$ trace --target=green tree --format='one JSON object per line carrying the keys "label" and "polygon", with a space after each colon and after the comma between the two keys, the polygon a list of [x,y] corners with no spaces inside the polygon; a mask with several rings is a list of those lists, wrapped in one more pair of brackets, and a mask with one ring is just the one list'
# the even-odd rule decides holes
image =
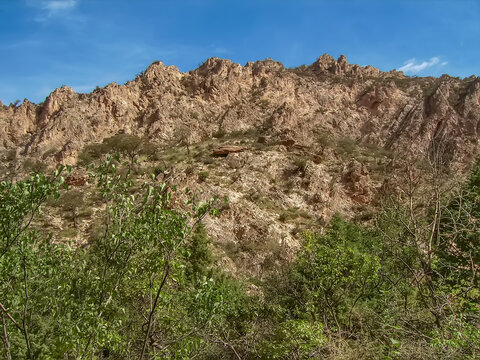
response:
{"label": "green tree", "polygon": [[463,328],[465,334],[469,333],[473,334],[472,329],[479,329],[475,319],[478,315],[479,293],[476,286],[478,281],[475,244],[476,240],[477,196],[478,173],[476,168],[468,183],[456,194],[449,188],[438,165],[434,163],[430,173],[425,176],[411,168],[404,172],[405,178],[401,185],[402,198],[390,202],[390,207],[386,207],[377,219],[376,227],[381,235],[383,252],[382,259],[384,278],[387,286],[382,288],[385,304],[390,307],[390,311],[383,310],[384,315],[389,317],[386,321],[400,323],[394,326],[398,337],[405,339],[409,337],[412,331],[436,345],[443,344],[441,351],[463,357],[471,356],[475,341],[471,341],[468,347],[460,347],[461,342],[452,341],[452,334]]}
{"label": "green tree", "polygon": [[39,281],[39,272],[45,271],[41,263],[49,259],[41,257],[45,252],[50,250],[48,239],[42,239],[41,235],[31,227],[35,218],[48,198],[58,196],[58,191],[65,179],[61,176],[62,168],[49,176],[38,173],[31,175],[27,180],[14,183],[4,181],[0,183],[0,249],[0,309],[2,313],[2,318],[4,353],[7,358],[36,358],[45,344],[42,338],[45,330],[44,324],[38,315],[39,311],[48,311],[51,297]]}
{"label": "green tree", "polygon": [[208,277],[211,273],[214,259],[210,249],[210,240],[203,224],[200,223],[193,233],[190,240],[185,248],[186,266],[185,273],[188,279],[194,282],[198,281],[205,277]]}
{"label": "green tree", "polygon": [[292,295],[288,300],[298,316],[308,314],[311,319],[321,321],[328,327],[340,332],[346,327],[350,327],[352,311],[360,300],[367,297],[375,286],[379,277],[380,259],[375,250],[376,238],[369,230],[345,221],[337,216],[332,221],[326,234],[306,233],[304,239],[305,243],[289,275],[289,284]]}
{"label": "green tree", "polygon": [[155,148],[153,144],[142,138],[134,135],[128,134],[118,134],[111,137],[107,138],[103,140],[103,144],[108,151],[117,152],[125,156],[130,160],[130,163],[132,166],[136,158],[140,155],[149,155],[155,152]]}
{"label": "green tree", "polygon": [[[57,196],[64,179],[57,173],[50,177],[40,174],[16,183],[2,182],[0,188],[0,217],[2,229],[0,247],[0,302],[1,306],[3,351],[7,358],[95,358],[110,355],[122,358],[131,357],[150,358],[160,353],[173,354],[185,354],[197,349],[202,339],[196,330],[200,320],[211,319],[225,307],[221,288],[205,277],[194,286],[189,284],[184,274],[186,266],[182,253],[194,229],[207,214],[215,212],[211,201],[201,201],[188,190],[184,195],[165,185],[135,184],[127,171],[117,171],[116,160],[107,156],[107,161],[93,170],[92,174],[105,205],[102,220],[103,231],[93,238],[90,246],[79,248],[50,241],[51,237],[30,228],[34,218],[38,215],[42,204],[51,196]],[[185,199],[183,207],[173,206],[173,199],[177,202],[179,198]],[[183,327],[181,314],[193,320]],[[198,307],[199,294],[206,304]]]}
{"label": "green tree", "polygon": [[454,277],[455,282],[457,277],[470,284],[469,290],[478,287],[479,281],[478,270],[480,266],[480,162],[474,168],[467,182],[461,189],[458,194],[450,200],[443,214],[439,228],[442,238],[442,253],[443,266],[442,270],[447,277],[450,272]]}

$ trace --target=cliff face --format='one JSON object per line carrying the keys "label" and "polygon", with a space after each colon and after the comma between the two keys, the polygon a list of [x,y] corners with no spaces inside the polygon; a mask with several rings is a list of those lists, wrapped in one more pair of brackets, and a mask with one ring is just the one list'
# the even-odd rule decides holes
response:
{"label": "cliff face", "polygon": [[223,59],[211,58],[197,69],[184,74],[171,65],[167,67],[159,62],[151,64],[142,75],[124,85],[111,84],[88,94],[77,94],[68,86],[53,91],[42,104],[36,105],[26,100],[19,106],[0,106],[0,146],[6,149],[19,148],[23,154],[42,154],[48,151],[59,161],[74,162],[76,154],[86,143],[98,141],[121,131],[149,137],[161,142],[169,141],[187,128],[189,141],[194,143],[210,137],[218,131],[232,132],[241,130],[262,129],[265,135],[280,139],[291,139],[298,143],[309,144],[326,131],[338,136],[348,136],[362,143],[373,143],[391,150],[426,155],[433,145],[440,143],[445,147],[454,166],[469,163],[477,152],[477,140],[480,129],[480,79],[474,77],[462,80],[444,76],[440,78],[410,78],[397,71],[383,72],[370,66],[364,67],[349,64],[343,55],[337,61],[325,54],[311,65],[287,70],[282,64],[269,59],[242,66]]}

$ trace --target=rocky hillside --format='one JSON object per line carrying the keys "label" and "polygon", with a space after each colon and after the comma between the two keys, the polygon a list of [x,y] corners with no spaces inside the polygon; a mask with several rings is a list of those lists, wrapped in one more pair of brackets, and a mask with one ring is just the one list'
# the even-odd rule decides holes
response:
{"label": "rocky hillside", "polygon": [[[426,158],[441,147],[444,162],[450,170],[462,173],[471,166],[478,153],[480,126],[480,78],[457,79],[446,75],[439,78],[411,78],[398,71],[382,72],[375,68],[349,64],[343,55],[336,59],[324,54],[309,66],[287,69],[280,63],[269,59],[241,65],[213,57],[195,70],[183,74],[175,67],[156,62],[149,66],[144,73],[124,85],[113,83],[87,94],[78,94],[67,85],[52,92],[43,103],[37,105],[25,100],[19,105],[0,106],[0,154],[3,158],[1,172],[11,177],[26,170],[36,160],[52,166],[58,162],[74,164],[85,146],[119,133],[125,133],[145,137],[161,146],[156,161],[143,160],[139,174],[147,174],[149,167],[169,163],[171,179],[182,186],[204,189],[207,194],[216,194],[229,200],[220,218],[209,220],[208,227],[218,246],[232,261],[258,275],[272,258],[277,259],[280,253],[287,256],[298,243],[298,234],[305,228],[321,227],[336,212],[368,220],[381,190],[390,176],[397,160],[407,158]],[[61,213],[52,211],[45,219],[46,226],[58,234],[64,234],[70,223],[62,220]],[[88,238],[95,210],[84,217],[71,235],[80,241]],[[227,151],[221,156],[211,156],[219,146],[238,146],[238,152]],[[88,194],[88,185],[80,181],[77,185]]]}

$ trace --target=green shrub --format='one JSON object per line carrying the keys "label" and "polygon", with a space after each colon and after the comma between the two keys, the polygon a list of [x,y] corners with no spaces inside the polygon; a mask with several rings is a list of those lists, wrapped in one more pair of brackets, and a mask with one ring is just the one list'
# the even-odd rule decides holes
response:
{"label": "green shrub", "polygon": [[77,157],[77,163],[82,166],[87,166],[95,161],[100,159],[107,151],[107,149],[104,144],[99,144],[93,143],[95,144],[89,144],[84,147]]}
{"label": "green shrub", "polygon": [[302,173],[302,175],[305,171],[307,163],[307,159],[306,158],[296,157],[294,160],[294,165],[296,168],[296,172],[298,173]]}
{"label": "green shrub", "polygon": [[134,135],[126,134],[119,134],[103,139],[102,144],[96,143],[86,145],[79,154],[77,158],[78,165],[87,166],[100,159],[106,154],[113,154],[117,153],[125,157],[127,157],[131,165],[137,160],[138,156],[143,155],[147,156],[151,160],[157,159],[157,146],[146,139]]}
{"label": "green shrub", "polygon": [[84,204],[84,195],[82,191],[76,189],[72,189],[63,193],[58,200],[58,205],[60,206],[64,213],[62,214],[64,218],[67,218],[72,220],[76,229],[77,225],[77,221],[79,214],[79,210]]}
{"label": "green shrub", "polygon": [[472,324],[465,314],[449,316],[445,326],[439,329],[435,329],[433,338],[432,345],[443,353],[460,358],[469,359],[476,359],[480,354],[480,324]]}
{"label": "green shrub", "polygon": [[327,340],[323,334],[323,325],[319,322],[310,322],[303,320],[288,320],[279,324],[269,340],[262,343],[259,351],[261,359],[300,359],[319,358],[321,348]]}
{"label": "green shrub", "polygon": [[[210,278],[206,277],[209,265],[203,232],[196,232],[189,247],[185,245],[192,231],[191,224],[197,223],[208,213],[215,213],[211,200],[202,202],[188,191],[186,195],[189,209],[185,211],[171,206],[172,190],[162,185],[155,186],[147,184],[138,187],[131,178],[118,173],[112,158],[107,158],[107,162],[92,169],[97,188],[108,207],[98,213],[97,222],[101,231],[93,232],[89,246],[73,248],[31,228],[32,219],[38,216],[40,207],[52,196],[58,198],[60,188],[64,182],[59,171],[51,176],[35,174],[25,181],[0,183],[0,278],[9,280],[0,282],[2,317],[8,311],[7,325],[3,325],[2,340],[8,334],[9,346],[0,350],[8,358],[42,358],[52,359],[83,356],[94,359],[101,353],[117,358],[152,356],[154,351],[149,339],[162,337],[162,346],[166,358],[197,356],[209,339],[194,330],[204,327],[210,335],[230,326],[229,319],[238,319],[237,325],[244,316],[244,301],[247,297],[242,287],[220,275]],[[60,239],[76,236],[76,229],[66,228],[59,233]],[[79,204],[74,191],[69,199]],[[154,297],[154,303],[144,303],[148,297]],[[66,205],[68,190],[61,198]],[[179,255],[185,252],[191,254],[185,258]],[[131,195],[134,187],[138,196]]]}
{"label": "green shrub", "polygon": [[153,144],[142,138],[135,135],[125,134],[118,134],[108,138],[103,139],[103,144],[106,151],[112,153],[117,152],[125,156],[129,159],[131,164],[133,164],[136,158],[140,155],[149,155],[155,153],[156,148]]}
{"label": "green shrub", "polygon": [[297,219],[298,218],[309,219],[311,218],[310,214],[303,210],[296,208],[289,208],[286,210],[282,210],[280,214],[279,219],[281,222],[285,222]]}
{"label": "green shrub", "polygon": [[44,172],[47,168],[47,164],[39,160],[35,159],[28,158],[23,161],[23,167],[25,171],[29,172],[40,173]]}
{"label": "green shrub", "polygon": [[317,137],[316,139],[318,144],[322,147],[333,147],[334,143],[333,136],[329,133],[325,133],[327,132],[323,133],[320,133]]}
{"label": "green shrub", "polygon": [[297,260],[293,263],[280,287],[272,290],[270,301],[278,301],[295,318],[315,320],[322,319],[326,327],[335,331],[340,327],[350,327],[350,319],[352,312],[362,299],[367,299],[379,278],[380,264],[380,259],[375,248],[378,240],[369,230],[344,221],[335,216],[326,234],[304,233],[304,244],[298,255]]}
{"label": "green shrub", "polygon": [[77,229],[73,228],[67,228],[61,230],[58,235],[59,235],[60,239],[65,238],[72,238],[76,236],[77,236]]}
{"label": "green shrub", "polygon": [[340,152],[347,155],[350,155],[354,153],[358,146],[355,140],[351,138],[347,137],[343,137],[337,140],[337,146]]}
{"label": "green shrub", "polygon": [[8,162],[15,162],[17,159],[17,151],[15,149],[11,149],[6,152],[5,159]]}
{"label": "green shrub", "polygon": [[199,181],[203,182],[207,180],[209,176],[209,172],[207,171],[202,171],[198,173],[198,177]]}
{"label": "green shrub", "polygon": [[220,139],[225,137],[227,133],[224,129],[220,129],[216,131],[213,135],[214,138]]}
{"label": "green shrub", "polygon": [[210,240],[203,224],[200,224],[195,230],[185,249],[186,265],[185,273],[188,279],[192,281],[197,281],[209,275],[213,265],[213,256],[210,248],[211,244],[211,240]]}

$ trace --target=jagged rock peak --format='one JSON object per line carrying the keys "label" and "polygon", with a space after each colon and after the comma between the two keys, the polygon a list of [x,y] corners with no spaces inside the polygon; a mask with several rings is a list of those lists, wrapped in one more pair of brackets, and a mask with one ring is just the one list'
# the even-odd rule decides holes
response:
{"label": "jagged rock peak", "polygon": [[344,64],[342,63],[348,64],[347,59],[345,55],[342,54],[338,57],[337,62],[337,63],[341,63]]}
{"label": "jagged rock peak", "polygon": [[115,89],[119,87],[119,86],[116,82],[112,82],[108,84],[105,87],[106,91],[108,89]]}
{"label": "jagged rock peak", "polygon": [[51,110],[56,107],[60,103],[66,102],[71,99],[77,95],[74,89],[68,86],[64,85],[61,87],[56,89],[51,93],[47,96],[46,101],[45,99],[44,109],[48,109],[53,111],[55,110]]}
{"label": "jagged rock peak", "polygon": [[353,64],[349,64],[345,55],[340,55],[336,61],[331,55],[325,53],[317,59],[314,63],[307,67],[307,69],[319,75],[358,75],[379,76],[382,72],[376,68],[371,66],[367,66],[363,67],[359,65]]}
{"label": "jagged rock peak", "polygon": [[55,97],[70,96],[76,94],[75,90],[72,88],[66,85],[64,85],[59,88],[55,89],[49,96],[50,97]]}
{"label": "jagged rock peak", "polygon": [[212,57],[207,60],[195,70],[192,73],[204,76],[209,75],[225,75],[229,73],[233,69],[240,69],[241,65],[233,62],[228,59],[224,59],[216,57]]}
{"label": "jagged rock peak", "polygon": [[353,66],[348,63],[345,55],[340,55],[336,61],[332,56],[327,54],[323,54],[311,65],[307,68],[318,74],[334,74],[357,73],[361,67],[353,65]]}
{"label": "jagged rock peak", "polygon": [[261,61],[257,61],[252,64],[255,73],[256,72],[261,72],[263,71],[268,72],[272,70],[284,70],[285,68],[283,64],[283,63],[274,60],[270,58],[266,58],[265,60]]}
{"label": "jagged rock peak", "polygon": [[45,124],[49,120],[52,115],[61,109],[63,105],[67,103],[77,95],[74,89],[65,85],[56,89],[46,98],[40,117],[40,123]]}
{"label": "jagged rock peak", "polygon": [[181,73],[177,67],[172,65],[168,66],[164,65],[164,63],[160,61],[156,61],[149,65],[145,71],[141,78],[145,79],[148,82],[154,82],[157,80],[161,81],[167,77],[174,77],[181,78]]}
{"label": "jagged rock peak", "polygon": [[[29,100],[30,99],[25,98],[24,99],[22,103],[22,105],[36,105]],[[1,101],[0,103],[1,105]]]}
{"label": "jagged rock peak", "polygon": [[309,66],[309,68],[315,71],[328,71],[333,64],[334,66],[335,60],[333,57],[326,53],[324,53],[324,54],[317,58],[317,59],[314,63]]}
{"label": "jagged rock peak", "polygon": [[248,63],[243,66],[230,60],[214,57],[205,61],[198,69],[183,74],[174,66],[166,66],[161,62],[154,62],[136,79],[124,85],[113,83],[90,94],[79,95],[72,89],[65,86],[52,92],[43,104],[0,107],[0,141],[0,147],[11,148],[31,143],[28,152],[33,155],[49,148],[61,149],[65,143],[71,144],[68,155],[72,159],[90,141],[100,141],[121,129],[130,128],[132,132],[166,143],[182,131],[179,124],[189,124],[189,140],[200,141],[221,129],[228,132],[261,129],[269,136],[290,137],[298,142],[310,143],[317,132],[328,131],[339,136],[347,133],[355,140],[362,139],[395,150],[411,149],[416,153],[424,153],[434,135],[442,128],[451,143],[458,143],[457,158],[476,155],[477,134],[480,130],[480,78],[462,80],[455,78],[411,78],[396,72],[382,72],[374,67],[349,64],[344,54],[337,58],[324,54],[308,67],[304,66],[293,71],[285,69],[282,63],[269,59]]}
{"label": "jagged rock peak", "polygon": [[250,64],[254,66],[259,66],[270,67],[279,68],[283,69],[284,67],[283,63],[278,61],[276,61],[270,58],[266,58],[266,59],[258,61],[251,63],[251,62],[246,65]]}
{"label": "jagged rock peak", "polygon": [[214,68],[218,66],[227,66],[233,64],[232,60],[215,57],[209,57],[199,68],[199,69],[206,68]]}

